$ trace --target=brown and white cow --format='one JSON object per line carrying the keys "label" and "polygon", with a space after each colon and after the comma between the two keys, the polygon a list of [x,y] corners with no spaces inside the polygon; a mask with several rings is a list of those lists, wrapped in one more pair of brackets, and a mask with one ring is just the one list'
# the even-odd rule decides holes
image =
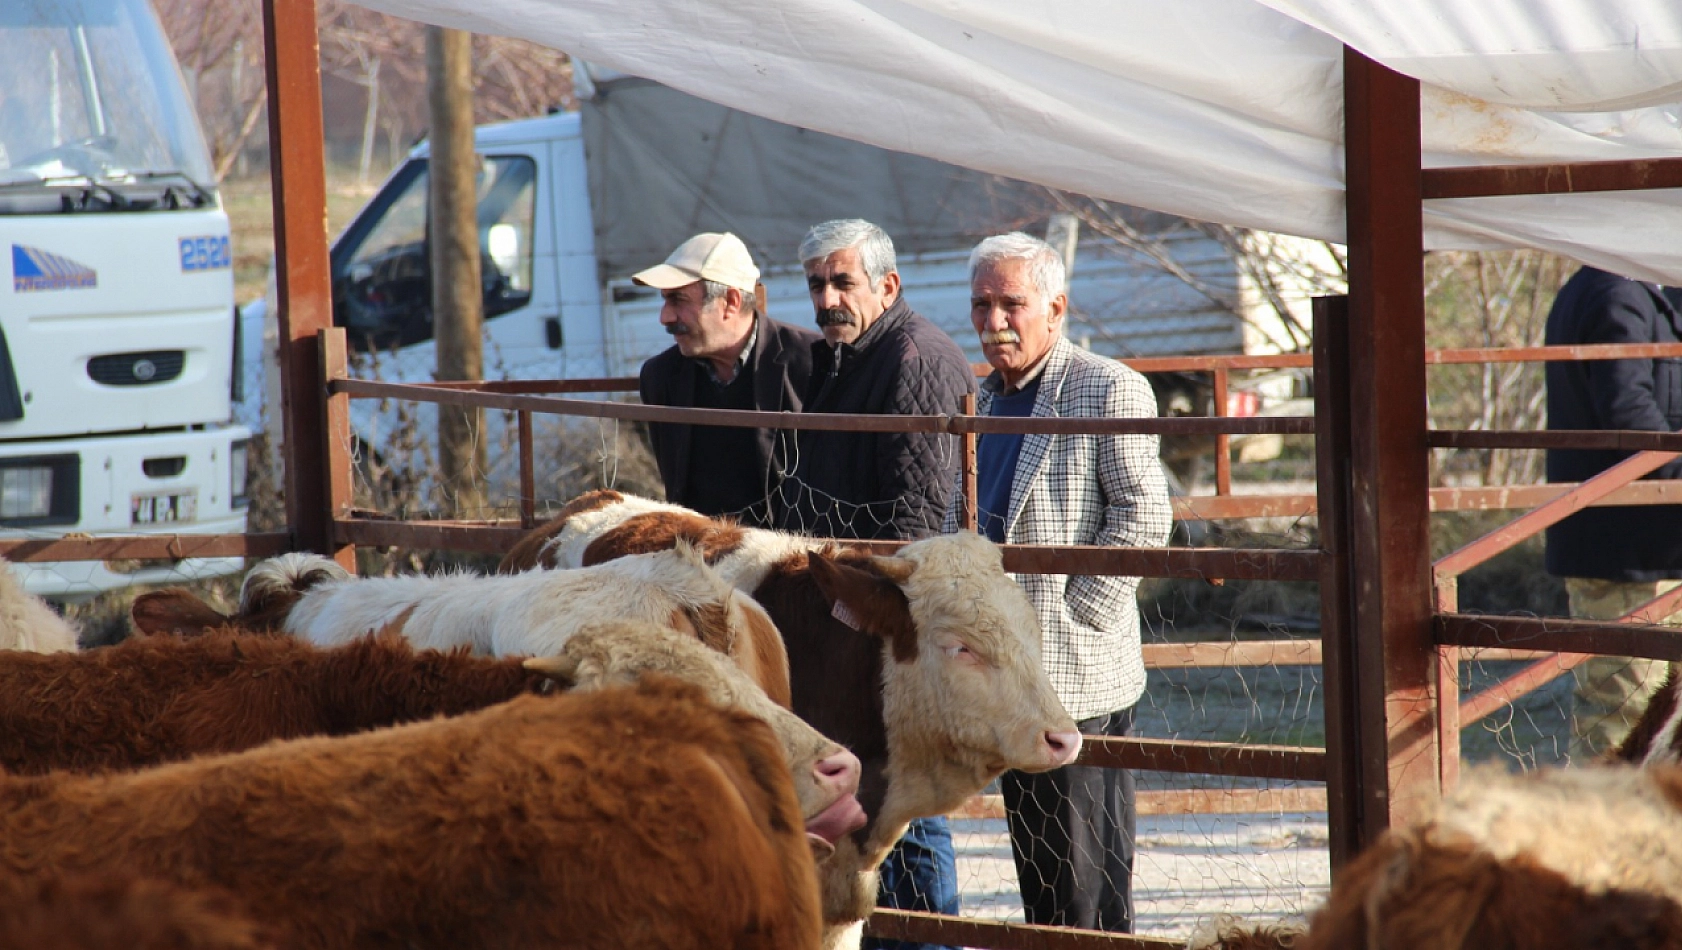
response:
{"label": "brown and white cow", "polygon": [[1682,946],[1682,770],[1670,765],[1645,768],[1607,765],[1514,775],[1493,767],[1469,772],[1429,820],[1389,830],[1339,874],[1327,903],[1311,917],[1309,933],[1294,945],[1311,950],[1375,947],[1459,950],[1615,947],[1624,950],[1655,950]]}
{"label": "brown and white cow", "polygon": [[439,649],[463,645],[494,656],[537,656],[555,654],[576,631],[589,624],[619,620],[653,623],[685,632],[730,657],[779,704],[789,705],[787,657],[780,634],[762,607],[722,579],[690,546],[684,546],[583,569],[486,576],[471,573],[370,578],[336,577],[326,570],[327,558],[294,555],[253,568],[242,594],[241,617],[279,614],[275,604],[290,603],[279,623],[283,631],[323,646],[342,643],[380,629],[395,630],[419,647]]}
{"label": "brown and white cow", "polygon": [[772,700],[746,673],[690,636],[649,624],[619,622],[586,626],[569,638],[559,655],[527,659],[523,665],[569,685],[575,693],[632,685],[652,675],[674,677],[699,686],[712,703],[749,713],[771,726],[793,775],[813,853],[827,859],[841,838],[863,826],[868,819],[856,797],[862,768],[857,757]]}
{"label": "brown and white cow", "polygon": [[671,505],[601,491],[574,501],[566,514],[538,530],[543,543],[525,546],[498,569],[571,568],[688,542],[706,554],[724,577],[763,604],[787,642],[794,712],[856,753],[865,766],[860,796],[872,820],[822,869],[833,944],[870,913],[876,894],[874,871],[911,819],[947,813],[1006,769],[1041,771],[1073,762],[1081,743],[1075,724],[1058,701],[1040,663],[1040,627],[1027,598],[1003,570],[999,547],[971,532],[925,539],[906,546],[894,557],[880,557],[778,532],[746,528]]}
{"label": "brown and white cow", "polygon": [[115,775],[0,776],[0,879],[17,881],[48,873],[75,875],[115,868],[191,890],[222,888],[258,923],[278,929],[282,947],[343,950],[375,946],[446,950],[462,947],[664,947],[812,948],[820,939],[821,917],[813,859],[784,755],[767,725],[746,712],[721,709],[688,682],[652,678],[636,687],[550,697],[525,696],[475,713],[345,737],[290,740],[243,752]]}
{"label": "brown and white cow", "polygon": [[558,655],[524,660],[470,656],[464,650],[418,650],[389,630],[328,649],[290,638],[244,634],[229,626],[191,637],[141,636],[102,650],[65,656],[0,656],[0,766],[14,774],[37,774],[53,769],[80,771],[127,770],[203,754],[241,751],[275,739],[345,734],[427,718],[469,712],[559,683],[580,692],[632,684],[650,674],[674,677],[701,687],[711,701],[755,715],[773,728],[792,771],[815,852],[828,856],[838,838],[862,825],[866,818],[855,796],[861,771],[857,757],[772,701],[759,685],[730,659],[688,635],[646,623],[619,622],[585,626],[568,639]]}

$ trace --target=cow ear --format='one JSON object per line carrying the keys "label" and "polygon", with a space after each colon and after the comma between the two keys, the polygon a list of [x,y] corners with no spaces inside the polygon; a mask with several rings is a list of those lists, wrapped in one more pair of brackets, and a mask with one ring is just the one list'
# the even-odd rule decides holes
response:
{"label": "cow ear", "polygon": [[523,668],[545,675],[564,689],[571,689],[576,685],[578,673],[579,662],[576,658],[565,655],[553,655],[526,659],[522,664]]}
{"label": "cow ear", "polygon": [[910,572],[901,572],[897,564],[885,568],[876,562],[903,562],[897,558],[873,558],[852,564],[841,561],[822,550],[809,555],[809,568],[815,583],[831,604],[833,615],[847,625],[885,640],[892,646],[894,660],[908,663],[917,657],[917,640],[908,600],[899,584]]}
{"label": "cow ear", "polygon": [[210,630],[225,626],[230,622],[228,617],[210,607],[189,591],[178,587],[141,594],[131,606],[131,620],[134,628],[144,634],[191,637],[199,636]]}

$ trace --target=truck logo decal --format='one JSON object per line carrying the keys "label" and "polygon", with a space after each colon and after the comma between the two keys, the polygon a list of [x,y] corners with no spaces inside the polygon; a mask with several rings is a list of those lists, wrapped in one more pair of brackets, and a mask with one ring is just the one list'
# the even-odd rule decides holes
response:
{"label": "truck logo decal", "polygon": [[179,239],[179,252],[181,271],[188,272],[231,268],[230,238],[225,235],[209,235],[205,236],[184,237]]}
{"label": "truck logo decal", "polygon": [[12,260],[14,293],[95,288],[97,284],[97,272],[88,266],[41,249],[17,244],[12,244]]}

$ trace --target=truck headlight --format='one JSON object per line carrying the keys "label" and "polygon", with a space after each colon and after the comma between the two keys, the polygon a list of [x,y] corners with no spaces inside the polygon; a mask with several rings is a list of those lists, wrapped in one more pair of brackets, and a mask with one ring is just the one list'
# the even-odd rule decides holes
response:
{"label": "truck headlight", "polygon": [[12,526],[27,526],[76,523],[80,517],[79,478],[80,459],[76,454],[52,456],[32,456],[0,459],[0,524]]}
{"label": "truck headlight", "polygon": [[45,518],[52,512],[52,469],[46,465],[0,469],[0,519]]}
{"label": "truck headlight", "polygon": [[249,444],[248,440],[233,442],[229,453],[230,465],[230,502],[232,507],[238,508],[247,506],[249,502],[248,491],[248,470]]}

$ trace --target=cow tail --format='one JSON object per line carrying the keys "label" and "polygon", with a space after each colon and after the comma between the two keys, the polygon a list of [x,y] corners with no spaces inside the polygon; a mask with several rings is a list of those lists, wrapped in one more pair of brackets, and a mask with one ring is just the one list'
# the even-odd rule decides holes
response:
{"label": "cow tail", "polygon": [[293,552],[261,562],[249,572],[242,586],[239,611],[241,618],[281,620],[306,591],[326,581],[349,579],[349,572],[333,560],[317,554]]}

